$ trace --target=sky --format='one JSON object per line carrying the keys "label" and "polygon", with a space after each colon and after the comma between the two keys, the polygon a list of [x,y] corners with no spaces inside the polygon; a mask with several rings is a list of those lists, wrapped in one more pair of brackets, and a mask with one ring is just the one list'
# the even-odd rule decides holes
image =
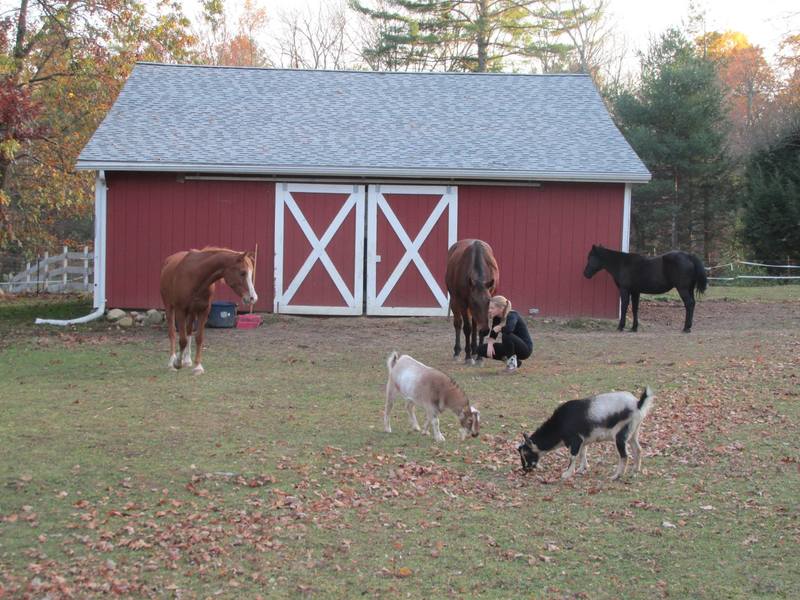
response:
{"label": "sky", "polygon": [[[750,0],[706,0],[698,3],[706,15],[706,27],[708,31],[738,31],[746,35],[751,44],[763,47],[768,61],[773,58],[778,49],[779,42],[789,33],[800,33],[800,0],[761,0],[757,3]],[[609,10],[620,31],[630,40],[632,47],[638,50],[646,49],[649,39],[657,36],[670,26],[679,25],[686,21],[689,14],[689,0],[609,0]]]}
{"label": "sky", "polygon": [[[696,2],[705,12],[708,31],[739,31],[745,34],[751,43],[763,47],[767,61],[772,62],[781,39],[791,32],[800,32],[800,0],[761,0],[757,2],[750,0],[697,0]],[[636,65],[635,50],[646,50],[650,39],[656,37],[670,26],[680,26],[688,18],[690,0],[609,0],[609,16],[615,25],[615,30],[625,37],[630,51],[630,62]],[[257,5],[263,6],[275,22],[278,11],[296,10],[305,11],[308,7],[315,11],[325,0],[254,0]],[[181,0],[189,14],[193,14],[200,0]],[[235,6],[241,2],[235,0],[226,0],[227,4]]]}

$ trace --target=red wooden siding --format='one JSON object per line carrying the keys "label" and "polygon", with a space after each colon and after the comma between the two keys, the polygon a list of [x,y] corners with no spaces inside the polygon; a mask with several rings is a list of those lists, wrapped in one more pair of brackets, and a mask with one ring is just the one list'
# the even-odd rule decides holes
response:
{"label": "red wooden siding", "polygon": [[[386,193],[385,199],[412,242],[416,239],[422,228],[441,199],[441,195],[399,194]],[[420,307],[435,307],[439,304],[430,288],[425,281],[415,262],[411,261],[384,301],[383,306]],[[405,253],[405,248],[383,213],[379,209],[377,223],[377,254],[382,257],[376,268],[377,290],[381,291]],[[426,238],[419,250],[420,255],[441,288],[445,289],[446,250],[448,246],[448,214],[446,209],[439,218]]]}
{"label": "red wooden siding", "polygon": [[[499,292],[509,297],[522,314],[535,306],[543,316],[589,316],[613,318],[618,314],[618,295],[612,279],[604,271],[587,281],[582,275],[587,253],[594,242],[619,250],[621,244],[624,184],[542,183],[541,187],[458,186],[458,239],[476,237],[492,244],[501,270]],[[273,183],[253,181],[178,180],[175,174],[108,173],[107,300],[110,307],[142,308],[161,307],[158,283],[162,260],[175,251],[212,245],[248,250],[260,245],[256,285],[259,295],[258,311],[272,311],[274,294],[273,279],[275,188]],[[440,197],[423,195],[409,196],[387,194],[386,198],[410,238],[414,240]],[[341,307],[343,299],[318,260],[292,302]],[[435,306],[433,296],[412,262],[387,299],[387,306]],[[312,249],[293,217],[287,210],[284,216],[284,285],[288,285]],[[292,194],[316,235],[321,238],[344,198],[300,193]],[[356,211],[351,213],[326,249],[348,287],[353,280],[353,249]],[[379,211],[377,238],[381,261],[377,266],[377,290],[381,289],[405,252],[391,227]],[[443,282],[447,242],[447,220],[445,211],[419,252],[436,279]],[[221,283],[216,297],[234,299],[228,287]]]}
{"label": "red wooden siding", "polygon": [[[159,290],[159,275],[163,259],[174,252],[211,245],[245,250],[260,246],[255,285],[260,298],[255,310],[271,311],[273,302],[274,206],[274,184],[266,182],[188,180],[181,182],[173,174],[109,173],[107,177],[108,188],[106,296],[109,307],[149,308],[162,306]],[[225,283],[218,285],[215,298],[237,300]]]}
{"label": "red wooden siding", "polygon": [[612,278],[604,271],[587,281],[582,275],[592,243],[615,249],[621,248],[624,184],[544,183],[539,187],[458,186],[458,238],[480,238],[492,245],[500,270],[500,284],[498,292],[508,297],[521,314],[527,314],[530,308],[538,308],[541,316],[586,316],[613,318],[618,315],[618,294]]}
{"label": "red wooden siding", "polygon": [[[349,197],[347,194],[292,192],[292,197],[318,239],[322,239],[333,220]],[[347,306],[345,300],[321,261],[317,260],[302,282],[291,300],[292,305],[329,306]],[[352,208],[349,213],[325,249],[326,252],[351,293],[355,267],[354,252],[356,221],[356,211]],[[285,208],[284,227],[283,281],[284,289],[288,287],[312,251],[311,245],[291,212]]]}

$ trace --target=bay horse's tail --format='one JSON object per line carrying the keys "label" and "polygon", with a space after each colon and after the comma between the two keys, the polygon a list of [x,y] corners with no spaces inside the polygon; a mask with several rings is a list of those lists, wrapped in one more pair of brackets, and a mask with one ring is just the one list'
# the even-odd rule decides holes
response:
{"label": "bay horse's tail", "polygon": [[707,273],[704,265],[701,259],[694,254],[690,254],[690,258],[694,266],[696,281],[696,288],[699,293],[703,293],[707,290],[708,280]]}

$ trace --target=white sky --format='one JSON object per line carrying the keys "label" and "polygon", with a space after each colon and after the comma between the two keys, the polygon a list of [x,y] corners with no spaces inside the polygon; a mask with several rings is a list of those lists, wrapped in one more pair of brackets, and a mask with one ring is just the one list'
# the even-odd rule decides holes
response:
{"label": "white sky", "polygon": [[[761,0],[757,2],[750,0],[706,0],[698,3],[705,13],[707,31],[738,31],[744,33],[752,44],[762,47],[768,60],[772,59],[781,40],[789,33],[800,33],[800,0]],[[649,39],[657,36],[667,28],[685,22],[689,14],[689,0],[610,0],[610,11],[620,31],[630,40],[632,47],[638,50],[646,49]]]}
{"label": "white sky", "polygon": [[[697,0],[696,4],[705,12],[708,31],[739,31],[745,34],[751,43],[763,47],[767,61],[772,61],[781,39],[791,32],[800,32],[800,0]],[[680,26],[688,18],[690,0],[609,0],[609,15],[615,24],[615,30],[627,39],[631,55],[630,60],[635,63],[635,50],[645,50],[650,39],[657,36],[671,26]],[[256,4],[265,8],[274,23],[278,12],[294,9],[304,11],[308,8],[316,9],[327,0],[253,0]],[[188,13],[194,15],[200,0],[182,0]],[[231,8],[241,5],[241,0],[226,0]]]}

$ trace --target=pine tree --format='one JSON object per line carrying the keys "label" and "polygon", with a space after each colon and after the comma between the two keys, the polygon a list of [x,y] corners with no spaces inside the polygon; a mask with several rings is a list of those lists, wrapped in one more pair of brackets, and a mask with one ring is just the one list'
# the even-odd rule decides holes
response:
{"label": "pine tree", "polygon": [[743,230],[743,236],[756,259],[781,261],[787,258],[795,262],[800,260],[800,115],[787,134],[773,146],[755,153],[749,160],[745,170]]}
{"label": "pine tree", "polygon": [[714,63],[696,52],[696,47],[679,31],[672,28],[655,41],[642,61],[641,83],[637,90],[621,94],[614,102],[615,116],[628,140],[653,174],[653,182],[633,189],[634,246],[640,251],[678,249],[702,251],[707,262],[721,231],[732,226],[735,205],[732,192],[731,176],[733,167],[725,148],[727,125],[723,102],[724,96],[718,81]]}
{"label": "pine tree", "polygon": [[[503,70],[508,60],[519,59],[526,60],[537,59],[543,70],[569,64],[575,49],[567,33],[599,20],[604,8],[602,3],[590,5],[570,3],[569,9],[560,7],[560,3],[535,0],[381,0],[375,9],[358,0],[349,0],[353,9],[372,18],[378,25],[378,34],[371,46],[364,49],[364,55],[371,68],[382,70],[434,70],[482,72]],[[587,62],[582,56],[580,66]]]}

